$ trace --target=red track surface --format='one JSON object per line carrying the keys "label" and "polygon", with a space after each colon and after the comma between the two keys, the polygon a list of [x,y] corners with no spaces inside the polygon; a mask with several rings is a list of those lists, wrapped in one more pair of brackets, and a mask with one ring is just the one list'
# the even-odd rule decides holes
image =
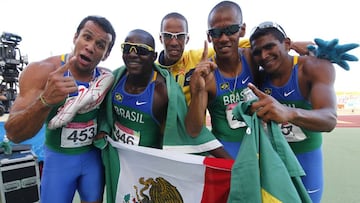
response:
{"label": "red track surface", "polygon": [[[360,127],[360,115],[338,115],[338,120],[336,128],[337,127]],[[210,117],[208,115],[206,121],[207,126],[209,126],[211,125],[210,121]]]}
{"label": "red track surface", "polygon": [[336,128],[337,127],[360,127],[360,115],[338,115],[338,120]]}

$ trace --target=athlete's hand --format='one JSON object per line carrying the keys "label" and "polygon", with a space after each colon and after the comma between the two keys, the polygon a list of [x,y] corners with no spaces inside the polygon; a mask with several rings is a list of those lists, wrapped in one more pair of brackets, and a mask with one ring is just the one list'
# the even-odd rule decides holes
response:
{"label": "athlete's hand", "polygon": [[196,138],[204,127],[205,112],[207,107],[208,101],[208,91],[209,87],[208,82],[211,81],[211,77],[213,80],[214,78],[212,71],[216,68],[216,64],[208,60],[207,56],[208,54],[208,49],[207,41],[204,42],[204,48],[201,59],[195,68],[191,76],[190,82],[191,100],[186,117],[185,118],[185,122],[186,130],[189,135]]}
{"label": "athlete's hand", "polygon": [[317,45],[313,42],[309,41],[294,41],[296,42],[291,42],[290,49],[293,50],[300,55],[308,55],[309,53],[309,51],[308,47],[311,45]]}
{"label": "athlete's hand", "polygon": [[257,88],[251,83],[249,83],[248,86],[254,93],[259,99],[259,100],[252,103],[250,110],[250,112],[256,112],[258,117],[260,117],[264,122],[274,121],[278,123],[283,123],[291,120],[291,113],[290,108],[289,108],[284,105],[280,103],[274,98],[270,95],[266,94]]}
{"label": "athlete's hand", "polygon": [[352,43],[340,45],[338,43],[339,39],[334,39],[330,41],[325,41],[321,39],[317,38],[314,40],[317,46],[313,45],[309,45],[308,48],[309,52],[312,52],[316,57],[328,60],[333,63],[335,63],[341,67],[346,70],[350,69],[349,65],[346,61],[358,61],[358,59],[356,56],[346,53],[348,51],[358,47],[360,45],[356,43]]}
{"label": "athlete's hand", "polygon": [[77,86],[75,81],[73,77],[69,76],[64,76],[64,73],[68,71],[69,69],[75,65],[77,58],[74,56],[66,63],[62,66],[56,69],[56,70],[49,74],[47,82],[44,90],[42,94],[42,96],[48,104],[53,105],[54,105],[63,101],[70,93],[78,91],[77,90]]}
{"label": "athlete's hand", "polygon": [[207,59],[208,53],[208,45],[206,40],[204,43],[204,47],[201,60],[200,61],[197,65],[191,77],[190,84],[191,90],[195,92],[205,90],[206,83],[213,75],[211,74],[214,70],[217,67],[215,63]]}

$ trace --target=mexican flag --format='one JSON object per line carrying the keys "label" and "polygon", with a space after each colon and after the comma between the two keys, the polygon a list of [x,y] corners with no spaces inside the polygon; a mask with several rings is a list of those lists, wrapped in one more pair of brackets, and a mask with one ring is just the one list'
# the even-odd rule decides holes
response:
{"label": "mexican flag", "polygon": [[117,186],[115,202],[120,203],[151,202],[162,203],[169,202],[178,203],[182,202],[191,203],[217,203],[226,202],[230,188],[230,179],[233,160],[228,160],[181,153],[171,151],[128,145],[112,141],[110,141],[111,145],[117,149],[120,160],[121,169]]}
{"label": "mexican flag", "polygon": [[108,144],[103,154],[103,160],[105,164],[106,188],[106,198],[108,203],[143,203],[147,202],[162,203],[168,202],[175,203],[279,203],[310,203],[311,201],[300,179],[305,173],[294,155],[276,123],[270,122],[265,127],[256,115],[249,115],[245,113],[249,103],[240,103],[233,111],[234,116],[247,124],[246,134],[242,141],[240,150],[235,161],[188,154],[171,150],[164,150],[128,145],[116,142],[107,136]]}
{"label": "mexican flag", "polygon": [[[238,203],[246,202],[255,203],[259,202],[274,203],[288,202],[295,203],[300,203],[311,202],[301,182],[297,182],[296,176],[292,177],[294,172],[294,166],[287,167],[282,160],[271,146],[270,142],[267,138],[259,140],[259,145],[255,143],[254,135],[250,133],[244,139],[244,145],[235,161],[223,159],[187,154],[171,151],[128,145],[116,142],[109,138],[110,147],[116,151],[119,161],[114,160],[113,165],[116,169],[119,163],[120,168],[118,177],[111,177],[114,183],[113,185],[107,185],[107,193],[113,197],[107,196],[108,202],[125,203],[155,202],[160,203],[170,202],[175,203]],[[256,152],[257,146],[260,146],[265,154],[260,154]],[[293,171],[287,171],[288,168]]]}

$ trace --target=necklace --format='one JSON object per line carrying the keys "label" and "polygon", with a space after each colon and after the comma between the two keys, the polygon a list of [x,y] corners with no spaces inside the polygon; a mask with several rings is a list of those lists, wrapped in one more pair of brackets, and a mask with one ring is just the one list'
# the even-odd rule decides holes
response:
{"label": "necklace", "polygon": [[[236,75],[233,88],[232,89],[231,91],[229,80],[227,81],[229,82],[226,82],[219,68],[219,74],[223,82],[223,85],[221,83],[221,89],[228,89],[230,93],[234,94],[233,93],[235,92],[237,85],[238,77],[240,73],[241,75],[241,71],[238,75],[237,73],[237,69],[236,71]],[[242,51],[241,49],[238,49],[239,61],[241,64]],[[224,84],[226,86],[223,86]]]}
{"label": "necklace", "polygon": [[[233,94],[235,92],[237,85],[238,78],[239,74],[236,74],[235,80],[234,83],[233,88],[231,89],[229,80],[227,81],[225,81],[224,77],[221,72],[219,69],[219,74],[223,82],[222,86],[221,84],[222,87],[220,88],[229,90],[229,92]],[[224,85],[226,86],[223,86]]]}

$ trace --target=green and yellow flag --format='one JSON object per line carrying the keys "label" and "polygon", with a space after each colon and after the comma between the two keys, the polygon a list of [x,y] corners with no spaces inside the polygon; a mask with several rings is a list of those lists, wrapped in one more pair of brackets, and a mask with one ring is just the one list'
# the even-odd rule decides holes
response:
{"label": "green and yellow flag", "polygon": [[270,121],[265,128],[261,121],[255,114],[250,116],[245,113],[250,105],[250,102],[241,102],[237,106],[233,111],[234,116],[238,119],[246,122],[248,128],[242,142],[241,147],[234,164],[232,168],[231,177],[231,186],[227,203],[278,203],[282,202],[287,203],[312,203],[308,195],[305,188],[302,183],[301,178],[305,173],[302,168],[281,132],[276,123]]}

